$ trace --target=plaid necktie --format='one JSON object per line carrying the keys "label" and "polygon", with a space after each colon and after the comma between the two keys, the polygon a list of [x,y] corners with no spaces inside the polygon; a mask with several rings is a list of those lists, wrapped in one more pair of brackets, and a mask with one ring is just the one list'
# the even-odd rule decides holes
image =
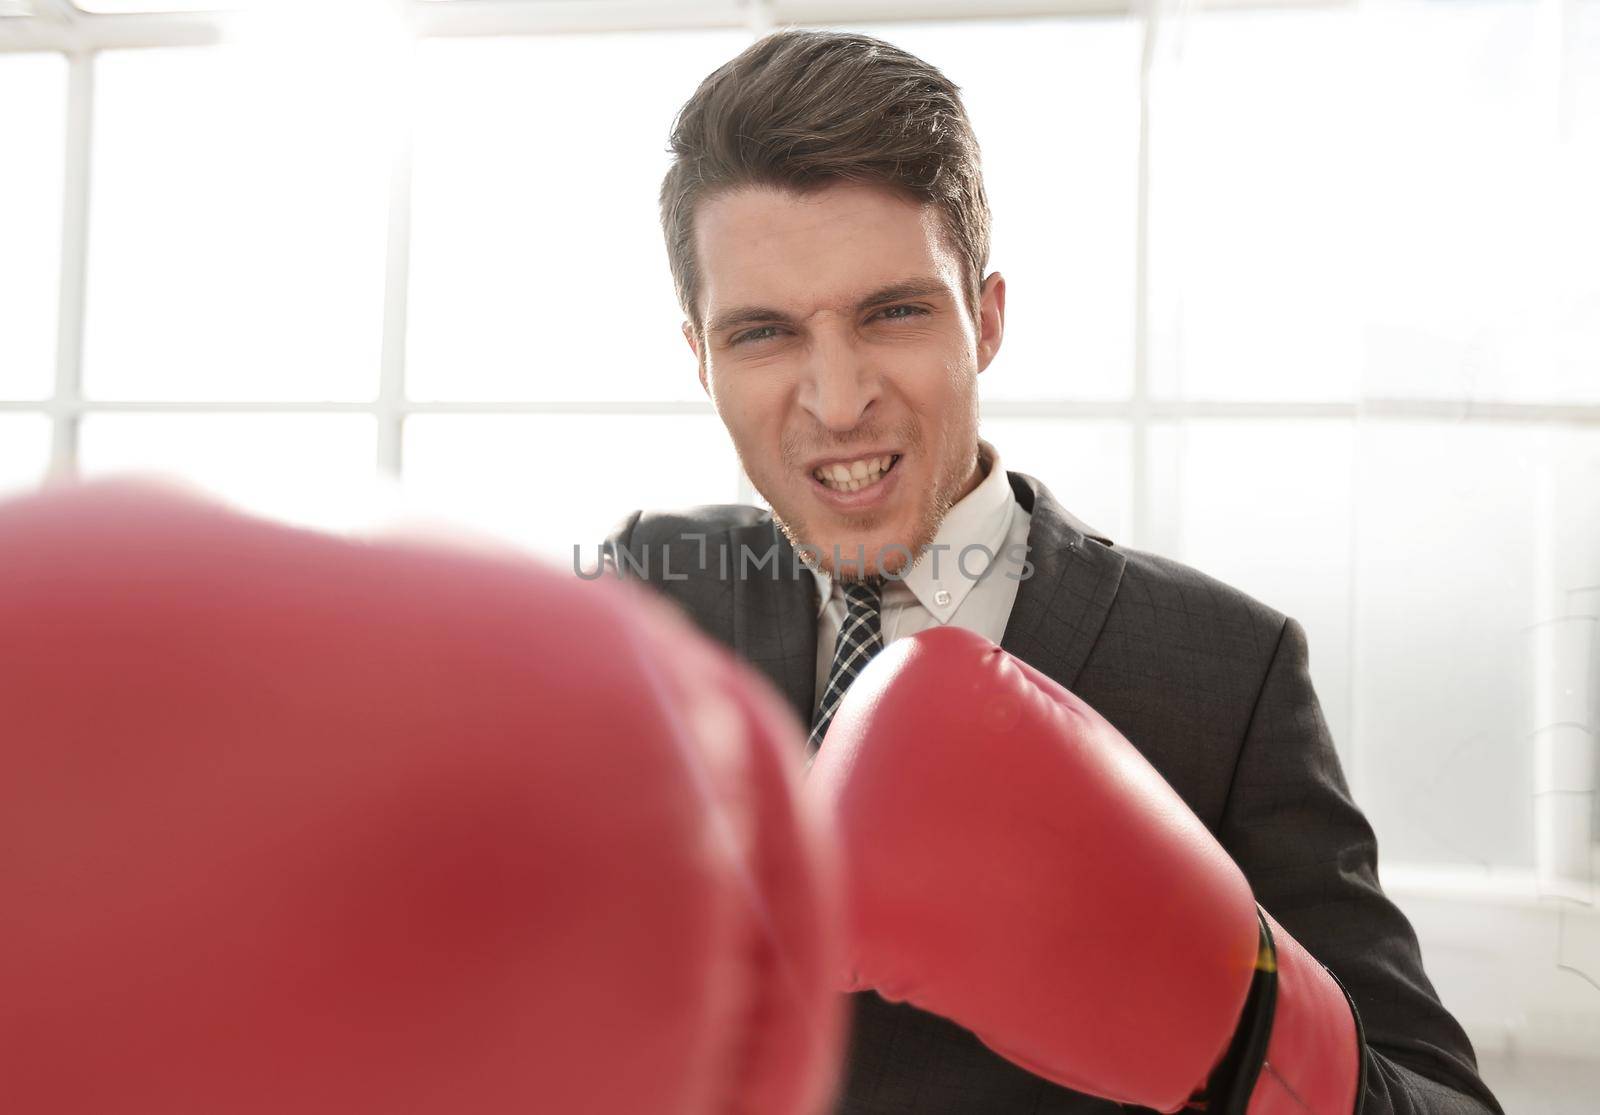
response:
{"label": "plaid necktie", "polygon": [[807,743],[808,758],[815,755],[846,691],[867,662],[883,647],[880,620],[880,591],[875,585],[853,582],[843,585],[847,613],[839,631],[827,683]]}

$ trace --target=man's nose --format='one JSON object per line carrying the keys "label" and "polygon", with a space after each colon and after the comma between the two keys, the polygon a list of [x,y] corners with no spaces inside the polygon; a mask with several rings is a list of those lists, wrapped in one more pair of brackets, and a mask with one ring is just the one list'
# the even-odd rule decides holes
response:
{"label": "man's nose", "polygon": [[846,432],[858,426],[879,395],[881,379],[867,353],[839,331],[818,330],[808,351],[807,364],[800,388],[799,403],[821,424],[834,432]]}

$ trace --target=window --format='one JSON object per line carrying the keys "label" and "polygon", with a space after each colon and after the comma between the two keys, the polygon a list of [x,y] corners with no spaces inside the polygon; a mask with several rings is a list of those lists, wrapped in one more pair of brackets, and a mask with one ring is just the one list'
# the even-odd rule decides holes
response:
{"label": "window", "polygon": [[28,489],[37,484],[45,476],[50,450],[50,424],[44,415],[0,412],[0,498]]}
{"label": "window", "polygon": [[[1600,254],[1600,2],[1547,5],[1472,3],[1164,12],[1158,35],[1137,14],[861,24],[942,66],[965,91],[983,147],[996,224],[991,264],[1010,284],[1007,340],[982,382],[983,429],[1011,467],[1040,476],[1075,513],[1117,540],[1189,561],[1300,619],[1309,630],[1314,678],[1347,769],[1392,862],[1578,876],[1596,843],[1600,654]],[[358,35],[364,5],[329,6],[303,36],[204,14],[120,16],[181,6],[98,1],[66,50],[59,15],[7,18],[0,60],[0,126],[0,245],[0,490],[32,485],[51,463],[89,473],[160,466],[300,522],[335,523],[377,478],[563,564],[635,507],[754,500],[683,345],[655,207],[671,116],[704,74],[748,43],[772,6],[722,3],[650,5],[411,3],[410,28]]]}
{"label": "window", "polygon": [[83,386],[91,398],[131,400],[372,400],[377,393],[382,341],[388,186],[393,134],[379,90],[328,72],[334,61],[230,47],[108,51],[97,59],[89,258]]}
{"label": "window", "polygon": [[192,477],[224,497],[286,519],[326,527],[344,527],[352,507],[369,494],[376,477],[374,421],[366,414],[91,413],[82,423],[80,457],[82,472],[89,476],[127,472],[176,474]]}
{"label": "window", "polygon": [[[521,542],[555,560],[571,564],[576,545],[586,567],[594,563],[597,546],[625,515],[638,508],[738,502],[738,465],[714,414],[643,414],[416,415],[406,423],[405,450],[407,484],[428,503]],[[669,462],[672,468],[640,468],[640,462]]]}
{"label": "window", "polygon": [[0,399],[44,399],[54,384],[62,233],[64,144],[66,123],[67,66],[59,54],[0,54],[0,105],[8,106],[0,115],[0,148],[7,152],[6,167],[0,174]]}

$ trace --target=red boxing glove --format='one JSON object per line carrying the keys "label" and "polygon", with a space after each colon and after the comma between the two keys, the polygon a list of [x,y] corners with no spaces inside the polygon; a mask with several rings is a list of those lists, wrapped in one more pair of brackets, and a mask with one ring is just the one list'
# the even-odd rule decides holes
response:
{"label": "red boxing glove", "polygon": [[652,600],[530,564],[415,546],[358,543],[270,525],[167,494],[112,483],[0,504],[0,1090],[6,1110],[38,1115],[231,1115],[526,1112],[815,1113],[832,1098],[842,1021],[834,991],[830,851],[799,801],[799,728],[767,689]]}
{"label": "red boxing glove", "polygon": [[[897,642],[882,651],[850,687],[811,769],[806,788],[830,810],[845,862],[850,990],[870,989],[951,1019],[1021,1067],[1061,1086],[1170,1113],[1202,1095],[1253,1115],[1351,1115],[1361,1064],[1354,1017],[1336,981],[1269,919],[1262,919],[1243,874],[1167,783],[1117,730],[1070,692],[973,632],[943,626]],[[1268,1042],[1272,1072],[1259,1072]]]}

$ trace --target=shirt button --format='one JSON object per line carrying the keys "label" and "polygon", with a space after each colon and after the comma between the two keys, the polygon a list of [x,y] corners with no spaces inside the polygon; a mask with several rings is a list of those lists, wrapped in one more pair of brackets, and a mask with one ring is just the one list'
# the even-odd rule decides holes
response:
{"label": "shirt button", "polygon": [[950,591],[940,589],[934,595],[934,600],[937,606],[944,607],[950,604],[952,597]]}

